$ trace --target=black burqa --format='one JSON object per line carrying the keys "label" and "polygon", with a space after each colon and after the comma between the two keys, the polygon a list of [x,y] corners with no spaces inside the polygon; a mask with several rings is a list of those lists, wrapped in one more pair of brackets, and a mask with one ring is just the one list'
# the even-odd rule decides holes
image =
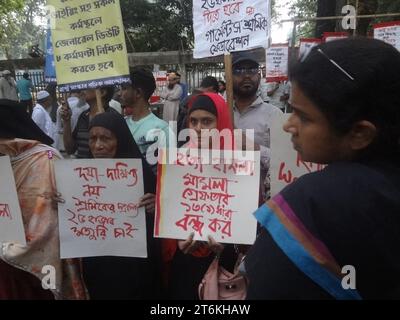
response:
{"label": "black burqa", "polygon": [[11,139],[16,138],[40,141],[42,143],[48,145],[52,145],[54,141],[41,130],[31,118],[29,114],[26,111],[26,107],[23,105],[17,102],[5,99],[0,99],[0,138],[9,138]]}
{"label": "black burqa", "polygon": [[[146,213],[147,240],[148,258],[114,257],[115,256],[83,258],[83,276],[90,295],[91,299],[157,299],[160,297],[161,279],[160,273],[161,263],[161,255],[159,242],[152,237],[153,231],[154,217]],[[121,115],[112,113],[103,113],[94,117],[90,123],[89,130],[93,127],[102,127],[112,131],[118,140],[116,158],[138,158],[142,159],[143,172],[145,193],[155,193],[156,181],[155,177],[146,161],[143,158],[138,147],[133,138],[124,118]]]}

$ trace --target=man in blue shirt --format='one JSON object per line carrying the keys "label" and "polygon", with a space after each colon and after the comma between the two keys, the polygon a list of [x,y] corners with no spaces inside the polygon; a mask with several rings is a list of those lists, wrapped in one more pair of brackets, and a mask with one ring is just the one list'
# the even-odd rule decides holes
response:
{"label": "man in blue shirt", "polygon": [[130,74],[130,82],[122,84],[120,93],[121,97],[121,104],[128,107],[132,108],[132,114],[126,117],[127,124],[142,154],[151,167],[154,173],[156,173],[157,167],[157,160],[158,148],[163,148],[168,147],[169,135],[172,134],[167,123],[152,113],[149,104],[149,99],[156,87],[154,76],[149,70],[137,67]]}
{"label": "man in blue shirt", "polygon": [[31,90],[33,87],[31,80],[29,78],[29,73],[25,72],[22,79],[18,80],[16,86],[17,86],[17,90],[19,94],[19,98],[21,103],[25,105],[26,108],[30,115],[32,115],[33,106],[33,102],[31,92]]}

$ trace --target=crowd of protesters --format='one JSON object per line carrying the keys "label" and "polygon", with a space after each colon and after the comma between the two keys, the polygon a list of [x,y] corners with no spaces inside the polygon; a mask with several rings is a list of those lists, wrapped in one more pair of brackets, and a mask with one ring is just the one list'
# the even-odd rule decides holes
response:
{"label": "crowd of protesters", "polygon": [[[245,257],[240,268],[248,280],[247,299],[365,299],[400,298],[400,232],[400,54],[394,47],[377,40],[362,38],[348,38],[318,45],[290,67],[290,91],[280,83],[262,95],[262,67],[250,52],[234,53],[232,61],[232,81],[234,100],[232,114],[226,101],[226,82],[209,76],[204,78],[199,88],[187,96],[177,72],[168,73],[168,85],[160,96],[164,99],[163,119],[151,112],[149,100],[157,87],[152,71],[139,67],[131,70],[130,81],[117,87],[109,86],[100,88],[100,100],[94,89],[70,92],[67,97],[57,100],[48,90],[38,92],[35,107],[30,93],[31,84],[27,74],[17,84],[8,70],[3,71],[0,81],[0,155],[10,155],[28,244],[22,247],[16,243],[2,243],[0,249],[0,299],[198,299],[198,287],[215,255],[221,256],[223,266],[232,272],[237,254],[232,245],[223,245],[210,237],[208,242],[194,241],[191,233],[186,240],[158,239],[153,237],[157,166],[148,157],[151,146],[166,147],[175,144],[180,130],[191,129],[197,135],[182,142],[186,148],[201,148],[208,143],[201,134],[203,129],[227,130],[233,135],[233,129],[254,129],[254,149],[261,153],[259,195],[259,209],[254,213],[258,223],[258,234],[255,243],[244,250]],[[146,212],[148,258],[102,257],[60,259],[57,205],[62,199],[56,188],[54,177],[54,163],[64,157],[85,158],[136,158],[142,160],[145,191],[140,203]],[[303,160],[327,165],[324,170],[303,176],[271,198],[269,191],[270,157],[270,129],[275,117],[280,116],[288,104],[293,110],[283,129],[291,135],[294,148]],[[56,289],[44,290],[40,282],[43,276],[40,271],[44,265],[54,265],[58,274]],[[357,273],[357,286],[348,290],[341,285],[342,268],[346,265],[354,266]],[[57,106],[54,122],[49,113],[55,102]],[[170,122],[178,120],[178,131],[174,133]],[[163,132],[166,139],[160,141],[155,133]],[[221,143],[220,149],[238,147]]]}

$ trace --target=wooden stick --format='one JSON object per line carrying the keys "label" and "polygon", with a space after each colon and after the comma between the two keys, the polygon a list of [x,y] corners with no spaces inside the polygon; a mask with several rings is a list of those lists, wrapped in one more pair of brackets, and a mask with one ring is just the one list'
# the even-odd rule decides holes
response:
{"label": "wooden stick", "polygon": [[101,89],[97,89],[95,90],[96,94],[96,98],[97,104],[96,102],[97,107],[96,114],[100,113],[104,113],[105,112],[102,100],[101,91]]}
{"label": "wooden stick", "polygon": [[230,110],[231,117],[232,121],[233,124],[234,122],[233,109],[233,87],[232,66],[232,57],[230,53],[224,55],[225,72],[226,90],[227,103]]}

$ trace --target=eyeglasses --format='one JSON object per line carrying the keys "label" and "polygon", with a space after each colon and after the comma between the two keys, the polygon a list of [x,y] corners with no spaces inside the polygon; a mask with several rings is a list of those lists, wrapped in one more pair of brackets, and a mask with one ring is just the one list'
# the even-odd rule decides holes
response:
{"label": "eyeglasses", "polygon": [[245,74],[254,75],[259,73],[259,68],[234,68],[232,71],[233,74],[236,75],[243,75]]}
{"label": "eyeglasses", "polygon": [[347,72],[337,63],[332,59],[328,57],[328,55],[323,52],[319,47],[317,50],[317,51],[323,55],[325,57],[336,67],[350,79],[353,81],[354,81],[354,78]]}

